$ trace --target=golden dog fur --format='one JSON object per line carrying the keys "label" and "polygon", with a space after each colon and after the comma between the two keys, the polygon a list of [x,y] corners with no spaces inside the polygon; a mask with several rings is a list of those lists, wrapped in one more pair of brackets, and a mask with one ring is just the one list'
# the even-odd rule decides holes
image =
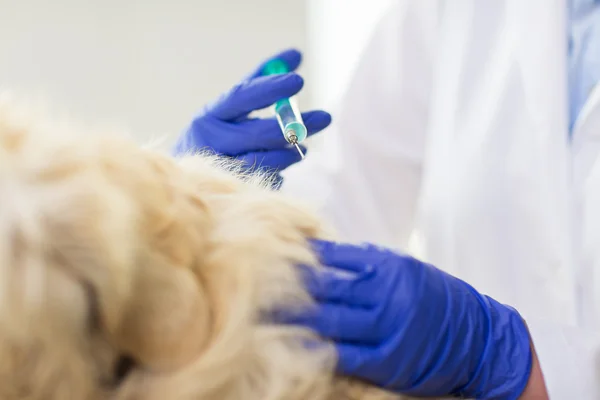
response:
{"label": "golden dog fur", "polygon": [[246,175],[226,161],[207,156],[191,156],[177,160],[114,135],[90,134],[32,117],[3,101],[0,112],[0,400],[241,400],[402,399],[364,384],[332,376],[336,356],[328,345],[305,346],[316,338],[307,329],[270,323],[266,315],[280,307],[310,307],[310,300],[299,281],[295,264],[317,265],[306,238],[323,236],[324,229],[316,215],[296,202],[268,188],[267,177]]}

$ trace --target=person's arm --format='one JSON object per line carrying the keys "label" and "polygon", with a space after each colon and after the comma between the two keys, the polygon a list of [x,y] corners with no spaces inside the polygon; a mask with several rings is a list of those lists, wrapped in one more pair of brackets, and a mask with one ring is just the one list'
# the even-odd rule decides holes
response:
{"label": "person's arm", "polygon": [[[438,1],[411,0],[396,2],[379,23],[363,51],[343,97],[333,113],[333,122],[324,138],[323,146],[319,152],[309,152],[305,160],[284,171],[283,191],[312,202],[322,210],[323,217],[329,220],[343,239],[351,242],[366,241],[388,245],[396,248],[405,246],[413,227],[413,221],[420,184],[429,106],[429,98],[436,43]],[[339,158],[339,164],[330,164],[331,158]]]}

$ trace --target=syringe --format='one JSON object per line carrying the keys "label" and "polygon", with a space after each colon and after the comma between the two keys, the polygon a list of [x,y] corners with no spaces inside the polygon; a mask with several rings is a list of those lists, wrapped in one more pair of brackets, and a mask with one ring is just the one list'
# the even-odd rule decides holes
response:
{"label": "syringe", "polygon": [[[273,106],[274,111],[280,127],[287,142],[294,145],[300,154],[303,159],[304,155],[299,145],[307,136],[307,130],[304,124],[300,113],[298,110],[297,101],[294,95],[292,97],[279,100]],[[265,64],[263,71],[263,75],[283,74],[289,72],[289,68],[283,60],[278,59],[274,59]]]}

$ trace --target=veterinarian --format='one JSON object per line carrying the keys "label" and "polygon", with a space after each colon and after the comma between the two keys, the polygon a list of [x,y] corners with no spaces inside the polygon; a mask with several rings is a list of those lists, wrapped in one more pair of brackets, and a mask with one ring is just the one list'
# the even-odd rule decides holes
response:
{"label": "veterinarian", "polygon": [[[327,243],[315,244],[325,263],[355,272],[354,279],[342,279],[330,274],[311,278],[309,286],[322,307],[301,322],[336,340],[340,354],[339,370],[399,392],[421,395],[450,393],[485,399],[599,399],[600,247],[600,94],[600,5],[591,0],[569,1],[528,0],[460,1],[406,0],[396,2],[380,23],[363,52],[332,126],[342,139],[285,171],[282,189],[318,203],[347,241],[366,241],[405,249],[411,232],[416,231],[422,240],[424,258],[435,267],[384,249]],[[301,90],[303,80],[296,74],[260,78],[260,68],[212,105],[204,109],[178,143],[178,151],[208,147],[254,165],[284,169],[300,160],[294,149],[287,149],[274,119],[247,119],[248,113]],[[314,110],[303,115],[312,135],[330,125],[329,113]],[[280,55],[294,68],[301,62],[299,53],[290,50]],[[326,163],[332,151],[342,158],[342,168]]]}

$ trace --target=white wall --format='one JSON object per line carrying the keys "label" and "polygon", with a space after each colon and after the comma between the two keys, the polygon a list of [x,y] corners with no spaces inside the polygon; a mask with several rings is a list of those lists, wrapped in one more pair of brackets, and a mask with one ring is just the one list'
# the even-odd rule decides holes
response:
{"label": "white wall", "polygon": [[41,94],[67,111],[92,123],[98,122],[129,128],[141,142],[165,133],[174,138],[200,108],[236,82],[265,57],[288,46],[296,46],[305,52],[305,61],[300,71],[307,81],[299,99],[302,111],[316,106],[332,111],[354,67],[355,62],[374,25],[391,0],[68,0],[0,0],[0,87],[23,90],[29,94]]}
{"label": "white wall", "polygon": [[[130,128],[141,141],[167,133],[175,136],[202,105],[213,99],[255,67],[258,62],[272,53],[288,46],[306,47],[306,5],[304,1],[283,0],[0,0],[0,86],[23,90],[32,94],[42,94],[68,111],[88,121]],[[302,97],[309,97],[311,87],[310,76]]]}

